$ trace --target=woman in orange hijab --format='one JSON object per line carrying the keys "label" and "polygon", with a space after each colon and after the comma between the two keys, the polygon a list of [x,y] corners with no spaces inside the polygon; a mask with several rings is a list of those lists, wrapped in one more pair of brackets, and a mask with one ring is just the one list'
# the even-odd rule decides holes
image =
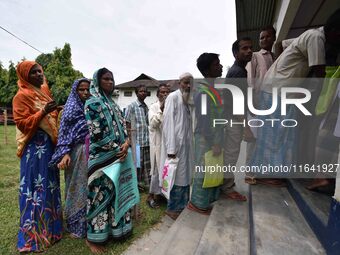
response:
{"label": "woman in orange hijab", "polygon": [[43,71],[40,65],[33,61],[22,61],[17,67],[18,85],[19,89],[13,100],[13,114],[17,129],[16,139],[18,147],[17,154],[21,159],[20,164],[20,187],[19,194],[20,216],[20,226],[17,247],[20,252],[40,252],[45,250],[55,242],[61,239],[62,233],[62,221],[59,178],[59,172],[55,170],[49,169],[48,164],[54,151],[57,138],[57,105],[51,97],[51,94],[45,81]]}

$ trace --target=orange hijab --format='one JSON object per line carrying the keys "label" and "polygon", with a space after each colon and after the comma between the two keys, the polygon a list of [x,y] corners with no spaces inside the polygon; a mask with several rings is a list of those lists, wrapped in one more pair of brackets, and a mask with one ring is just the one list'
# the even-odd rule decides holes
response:
{"label": "orange hijab", "polygon": [[58,113],[56,110],[46,115],[43,111],[44,106],[49,102],[53,100],[50,91],[46,82],[46,80],[40,89],[34,86],[28,82],[29,78],[29,73],[32,67],[38,63],[31,61],[24,61],[19,63],[17,67],[18,85],[19,89],[13,100],[13,116],[17,127],[16,138],[18,148],[17,153],[18,157],[21,157],[26,146],[39,128],[45,131],[50,137],[55,145],[57,141],[57,119]]}

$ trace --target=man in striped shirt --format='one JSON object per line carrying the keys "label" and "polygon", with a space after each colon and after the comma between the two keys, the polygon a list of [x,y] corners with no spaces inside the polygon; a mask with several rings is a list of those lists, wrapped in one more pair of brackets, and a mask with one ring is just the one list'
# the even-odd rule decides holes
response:
{"label": "man in striped shirt", "polygon": [[137,100],[131,103],[127,108],[126,114],[125,116],[129,133],[130,139],[132,135],[134,139],[135,137],[136,145],[136,153],[138,156],[138,149],[140,152],[140,164],[141,165],[137,164],[137,168],[138,182],[140,188],[144,189],[149,189],[150,181],[150,171],[151,167],[150,162],[149,132],[148,125],[149,127],[148,118],[148,107],[144,101],[147,95],[147,89],[145,85],[138,85],[135,89]]}

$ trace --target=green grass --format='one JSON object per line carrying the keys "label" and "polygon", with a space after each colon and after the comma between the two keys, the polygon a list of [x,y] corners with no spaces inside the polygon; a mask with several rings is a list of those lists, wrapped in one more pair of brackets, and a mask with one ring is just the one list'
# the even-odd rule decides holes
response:
{"label": "green grass", "polygon": [[[15,126],[8,126],[8,144],[4,145],[4,128],[0,125],[0,213],[0,254],[19,254],[16,249],[17,235],[19,224],[19,211],[18,198],[19,176],[19,160],[16,155],[15,132]],[[133,221],[134,227],[132,236],[127,240],[120,242],[109,241],[106,246],[107,252],[104,254],[121,254],[136,239],[140,237],[154,225],[159,222],[164,214],[165,207],[155,210],[150,209],[145,202],[147,194],[141,194],[140,212],[141,216],[138,220]],[[68,234],[64,233],[62,240],[51,247],[44,254],[92,254],[86,245],[84,239],[71,239]],[[64,181],[62,176],[61,181],[62,198],[64,198]]]}

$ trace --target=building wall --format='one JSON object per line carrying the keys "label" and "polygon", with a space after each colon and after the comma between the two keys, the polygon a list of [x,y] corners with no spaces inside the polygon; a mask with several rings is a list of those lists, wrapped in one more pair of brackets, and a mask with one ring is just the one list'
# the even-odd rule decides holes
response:
{"label": "building wall", "polygon": [[[137,99],[136,95],[133,89],[120,89],[119,91],[119,95],[118,97],[114,97],[114,101],[118,104],[121,109],[123,110],[130,104]],[[145,102],[148,106],[157,101],[157,97],[156,94],[157,88],[148,88],[148,92],[149,90],[151,94],[150,96],[146,97]],[[130,91],[132,92],[132,96],[124,96],[124,92],[126,91]]]}

